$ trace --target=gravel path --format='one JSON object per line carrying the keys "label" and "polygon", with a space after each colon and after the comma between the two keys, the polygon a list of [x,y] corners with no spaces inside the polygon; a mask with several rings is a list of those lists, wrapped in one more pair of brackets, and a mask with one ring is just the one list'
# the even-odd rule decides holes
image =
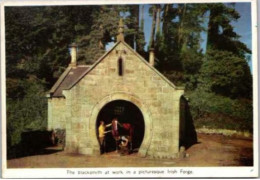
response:
{"label": "gravel path", "polygon": [[204,134],[198,133],[198,139],[199,143],[194,145],[187,149],[188,157],[179,159],[160,159],[142,158],[138,157],[136,153],[130,154],[132,155],[121,156],[115,152],[113,152],[103,155],[94,157],[82,155],[68,154],[62,151],[58,151],[58,149],[52,148],[47,149],[46,154],[36,155],[13,159],[7,161],[8,168],[63,168],[68,167],[72,168],[77,167],[179,167],[183,166],[194,167],[217,166],[253,166],[253,147],[251,138],[245,138],[231,137],[213,134]]}

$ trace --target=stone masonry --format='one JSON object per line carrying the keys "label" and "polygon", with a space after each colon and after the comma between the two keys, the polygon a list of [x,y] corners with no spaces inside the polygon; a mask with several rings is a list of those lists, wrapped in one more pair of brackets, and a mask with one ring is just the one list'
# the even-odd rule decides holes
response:
{"label": "stone masonry", "polygon": [[[62,97],[54,97],[50,93],[48,101],[48,129],[66,128],[66,145],[65,150],[68,152],[92,155],[99,155],[99,145],[96,132],[96,121],[99,112],[106,104],[115,100],[125,100],[131,102],[137,106],[143,114],[145,126],[144,138],[138,153],[141,157],[149,156],[157,158],[174,158],[179,152],[180,128],[180,101],[183,94],[184,90],[175,86],[139,55],[128,45],[123,40],[117,42],[111,50],[109,51],[94,64],[81,74],[68,86],[62,90]],[[119,69],[118,64],[119,57],[123,62],[123,74],[121,77],[118,73]],[[68,73],[78,66],[69,68]]]}

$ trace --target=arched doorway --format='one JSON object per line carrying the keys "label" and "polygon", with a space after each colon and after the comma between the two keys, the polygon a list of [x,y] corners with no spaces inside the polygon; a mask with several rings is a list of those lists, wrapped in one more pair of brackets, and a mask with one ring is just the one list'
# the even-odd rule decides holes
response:
{"label": "arched doorway", "polygon": [[[98,138],[98,127],[100,123],[100,121],[104,121],[106,125],[107,124],[110,124],[113,118],[117,118],[118,120],[121,124],[128,123],[132,125],[134,129],[133,131],[132,144],[134,152],[138,151],[142,143],[144,137],[145,127],[144,118],[141,111],[140,110],[137,106],[129,101],[123,100],[115,100],[106,104],[99,112],[97,117],[96,126],[96,134]],[[109,152],[117,150],[116,149],[115,141],[113,137],[111,132],[110,132],[106,134],[105,142],[106,146],[106,152]],[[107,131],[111,130],[111,127],[107,127],[106,131]],[[119,128],[119,133],[123,131],[123,130]]]}

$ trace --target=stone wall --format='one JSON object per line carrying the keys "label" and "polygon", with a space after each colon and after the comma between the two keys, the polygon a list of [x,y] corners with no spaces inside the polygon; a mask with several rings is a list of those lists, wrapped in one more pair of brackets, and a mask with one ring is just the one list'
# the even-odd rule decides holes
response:
{"label": "stone wall", "polygon": [[65,129],[66,125],[66,117],[68,117],[68,112],[67,112],[65,104],[66,100],[65,98],[51,98],[53,99],[48,99],[48,130],[56,129],[59,128],[61,129]]}
{"label": "stone wall", "polygon": [[[66,119],[66,150],[70,152],[78,152],[84,154],[97,154],[99,150],[95,124],[98,113],[105,104],[112,101],[121,99],[130,101],[136,105],[143,113],[145,125],[145,133],[143,143],[139,151],[144,156],[149,156],[163,158],[168,158],[175,157],[179,150],[180,98],[183,94],[183,90],[178,90],[160,75],[127,46],[123,43],[119,43],[112,51],[105,56],[103,60],[99,63],[82,79],[71,89],[62,92],[66,97],[66,108],[58,107],[54,107],[52,102],[52,107],[53,111],[61,111],[58,113],[52,113],[53,117],[57,115],[61,118]],[[118,76],[118,60],[120,56],[123,60],[123,76]],[[71,117],[61,116],[61,112],[67,109]],[[61,123],[63,121],[57,119]]]}

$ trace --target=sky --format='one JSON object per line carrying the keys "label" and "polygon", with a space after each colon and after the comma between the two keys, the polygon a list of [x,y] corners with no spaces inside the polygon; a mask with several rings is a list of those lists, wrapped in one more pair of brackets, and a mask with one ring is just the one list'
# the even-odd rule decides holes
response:
{"label": "sky", "polygon": [[240,18],[237,22],[232,22],[232,25],[234,25],[235,29],[236,32],[241,36],[240,40],[246,44],[248,48],[252,50],[252,31],[251,26],[252,28],[251,15],[251,7],[250,3],[236,3],[235,9],[238,11],[241,17]]}
{"label": "sky", "polygon": [[[240,14],[240,17],[236,22],[234,21],[231,23],[234,27],[235,32],[239,35],[241,36],[239,40],[246,44],[249,49],[252,50],[252,39],[251,20],[251,4],[249,3],[235,3],[235,7],[236,11]],[[151,28],[152,18],[149,14],[149,9],[150,5],[145,4],[144,7],[144,27],[145,39],[146,43],[145,48],[147,51],[147,47],[149,43],[150,34]],[[203,50],[203,52],[205,52],[207,36],[206,32],[202,33],[201,32],[202,41],[201,46]],[[252,72],[252,63],[250,59],[249,65]],[[108,45],[108,48],[112,46],[114,44],[112,43]],[[141,6],[140,6],[140,12],[141,10]],[[250,58],[251,60],[251,55]]]}
{"label": "sky", "polygon": [[[241,36],[240,39],[243,43],[245,43],[250,50],[252,50],[252,30],[251,11],[251,4],[249,3],[236,3],[235,8],[239,13],[241,17],[239,18],[237,22],[232,22],[232,24],[234,27],[235,32]],[[251,54],[249,64],[251,72],[252,72],[252,65]]]}
{"label": "sky", "polygon": [[[235,8],[239,13],[241,17],[239,18],[237,22],[232,22],[232,25],[234,25],[235,32],[241,36],[240,40],[245,43],[248,47],[250,49],[252,48],[251,37],[252,36],[251,29],[251,7],[250,3],[236,3],[235,6]],[[145,5],[144,8],[144,16],[145,22],[144,26],[145,36],[145,41],[147,42],[146,47],[146,49],[149,41],[152,18],[152,17],[149,16],[149,5]],[[203,41],[204,40],[202,44],[202,48],[205,48],[206,37],[206,33],[202,34]]]}

